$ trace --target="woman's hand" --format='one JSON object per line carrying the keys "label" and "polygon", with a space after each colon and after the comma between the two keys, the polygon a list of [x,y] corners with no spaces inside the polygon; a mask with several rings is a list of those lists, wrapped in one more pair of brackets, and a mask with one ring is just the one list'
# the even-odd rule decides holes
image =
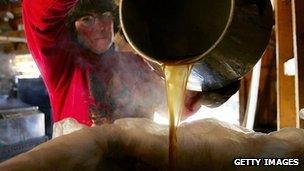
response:
{"label": "woman's hand", "polygon": [[199,108],[203,105],[211,108],[215,108],[218,107],[224,103],[233,95],[237,92],[240,86],[240,81],[238,80],[236,81],[231,83],[223,87],[224,88],[217,89],[210,91],[202,91],[204,92],[192,91],[188,90],[186,93],[185,98],[185,105],[182,117],[187,117],[192,115],[199,110]]}

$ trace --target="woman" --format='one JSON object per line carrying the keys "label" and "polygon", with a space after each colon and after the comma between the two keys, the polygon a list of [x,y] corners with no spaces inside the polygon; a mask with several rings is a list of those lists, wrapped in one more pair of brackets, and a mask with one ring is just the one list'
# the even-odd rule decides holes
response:
{"label": "woman", "polygon": [[131,53],[121,52],[116,51],[113,43],[114,35],[114,31],[118,30],[117,19],[118,17],[116,4],[111,0],[104,0],[100,1],[96,0],[65,0],[61,1],[51,0],[46,1],[38,0],[23,0],[23,17],[26,35],[29,48],[41,72],[49,93],[53,112],[53,117],[55,122],[59,121],[65,118],[73,118],[82,124],[88,125],[92,125],[92,120],[97,124],[104,122],[111,122],[120,117],[151,117],[157,107],[165,107],[165,100],[163,88],[163,81],[143,59]]}

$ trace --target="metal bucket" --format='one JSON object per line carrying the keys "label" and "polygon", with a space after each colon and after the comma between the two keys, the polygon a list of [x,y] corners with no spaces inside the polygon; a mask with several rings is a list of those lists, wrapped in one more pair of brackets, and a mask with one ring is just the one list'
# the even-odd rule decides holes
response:
{"label": "metal bucket", "polygon": [[262,55],[269,41],[273,25],[273,11],[269,0],[173,0],[122,0],[120,6],[120,20],[124,34],[130,44],[140,55],[149,60],[159,64],[176,65],[194,63],[190,78],[190,84],[195,84],[200,87],[200,90],[206,91],[223,87],[228,84],[239,79],[252,69],[255,64]]}

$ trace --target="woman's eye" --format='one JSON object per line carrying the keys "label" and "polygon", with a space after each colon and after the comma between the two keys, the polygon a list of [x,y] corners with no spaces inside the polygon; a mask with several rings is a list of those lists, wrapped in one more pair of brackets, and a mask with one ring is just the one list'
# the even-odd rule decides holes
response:
{"label": "woman's eye", "polygon": [[84,21],[88,21],[93,20],[93,16],[84,16],[86,17],[82,17],[81,20]]}
{"label": "woman's eye", "polygon": [[81,18],[81,21],[85,24],[90,24],[94,21],[94,17],[92,16],[85,16]]}

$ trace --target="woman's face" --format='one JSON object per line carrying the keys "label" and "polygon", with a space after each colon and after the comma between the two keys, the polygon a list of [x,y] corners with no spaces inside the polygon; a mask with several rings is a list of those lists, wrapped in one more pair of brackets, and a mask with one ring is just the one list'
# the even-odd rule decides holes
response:
{"label": "woman's face", "polygon": [[84,46],[89,49],[93,52],[97,54],[100,54],[106,52],[111,46],[113,42],[114,37],[113,24],[113,18],[110,12],[106,12],[101,14],[95,13],[90,13],[87,15],[82,17],[75,21],[75,25],[78,36],[78,41]]}

